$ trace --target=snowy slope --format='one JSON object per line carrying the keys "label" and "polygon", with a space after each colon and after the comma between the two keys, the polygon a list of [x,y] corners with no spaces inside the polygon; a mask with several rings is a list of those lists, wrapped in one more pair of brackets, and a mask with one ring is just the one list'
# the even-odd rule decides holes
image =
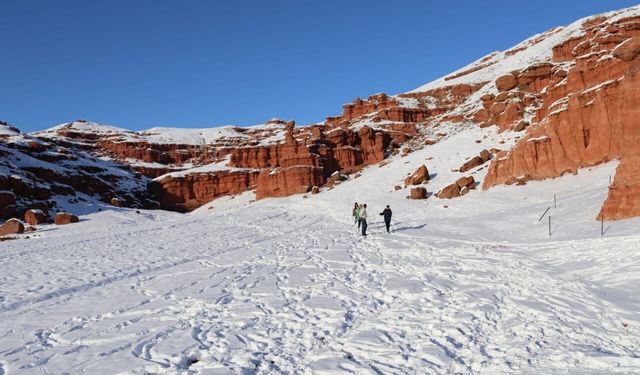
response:
{"label": "snowy slope", "polygon": [[[314,195],[250,202],[251,194],[210,204],[189,215],[157,211],[110,210],[86,216],[78,224],[64,227],[44,226],[35,236],[0,243],[0,368],[5,373],[149,373],[276,374],[459,373],[482,374],[511,373],[632,373],[640,371],[640,299],[635,292],[640,287],[637,219],[605,224],[606,234],[601,238],[599,224],[593,220],[605,195],[613,163],[559,179],[473,192],[454,200],[409,201],[404,190],[393,192],[393,186],[423,161],[434,176],[426,187],[433,192],[459,175],[450,169],[479,147],[487,147],[498,139],[495,134],[476,144],[480,130],[469,130],[404,158],[396,157],[387,166],[366,168],[360,178]],[[370,236],[358,236],[349,213],[355,200],[370,204]],[[385,234],[377,213],[388,203],[394,211],[393,233]],[[553,235],[547,233],[547,218],[538,221],[557,194],[557,208],[551,208]],[[484,170],[474,172],[477,180],[482,181]]]}
{"label": "snowy slope", "polygon": [[[146,142],[156,144],[170,144],[199,146],[205,144],[214,143],[222,139],[250,139],[245,131],[278,130],[283,130],[284,126],[277,124],[263,124],[239,128],[232,125],[208,128],[184,128],[156,127],[140,131],[133,131],[118,127],[82,120],[69,123],[61,124],[45,130],[32,133],[31,135],[51,139],[59,139],[64,137],[64,132],[70,132],[95,136],[114,141],[126,142]],[[278,141],[284,139],[284,131],[282,134],[272,137],[266,141]]]}
{"label": "snowy slope", "polygon": [[561,42],[582,35],[581,25],[588,19],[602,16],[608,18],[608,22],[613,22],[622,18],[640,15],[640,5],[624,9],[601,14],[597,16],[586,17],[564,27],[557,27],[531,37],[506,51],[498,51],[488,55],[446,76],[433,81],[409,92],[422,92],[440,87],[461,84],[475,84],[485,82],[493,83],[496,78],[508,73],[525,68],[538,63],[551,61],[553,47]]}

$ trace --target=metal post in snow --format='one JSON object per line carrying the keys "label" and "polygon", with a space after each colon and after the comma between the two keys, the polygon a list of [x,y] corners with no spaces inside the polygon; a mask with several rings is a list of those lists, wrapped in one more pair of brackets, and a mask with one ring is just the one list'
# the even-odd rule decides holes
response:
{"label": "metal post in snow", "polygon": [[554,194],[554,209],[558,208],[557,207],[556,200],[556,194]]}
{"label": "metal post in snow", "polygon": [[602,213],[601,218],[601,235],[602,237],[604,232],[603,227],[604,220],[604,216]]}
{"label": "metal post in snow", "polygon": [[548,222],[549,236],[551,236],[551,215],[549,215],[548,218]]}
{"label": "metal post in snow", "polygon": [[542,216],[539,218],[538,222],[540,222],[544,217],[549,210],[550,209],[550,205],[544,212]]}

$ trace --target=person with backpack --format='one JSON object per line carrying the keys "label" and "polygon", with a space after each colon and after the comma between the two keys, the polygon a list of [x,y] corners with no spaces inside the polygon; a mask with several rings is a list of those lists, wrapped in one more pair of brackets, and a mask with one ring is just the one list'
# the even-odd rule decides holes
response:
{"label": "person with backpack", "polygon": [[362,235],[364,236],[368,235],[366,234],[367,226],[367,205],[365,204],[364,203],[360,211],[360,219],[362,231]]}
{"label": "person with backpack", "polygon": [[387,232],[388,234],[390,231],[390,225],[392,214],[392,212],[389,205],[387,205],[385,209],[379,214],[382,215],[384,218],[384,220]]}

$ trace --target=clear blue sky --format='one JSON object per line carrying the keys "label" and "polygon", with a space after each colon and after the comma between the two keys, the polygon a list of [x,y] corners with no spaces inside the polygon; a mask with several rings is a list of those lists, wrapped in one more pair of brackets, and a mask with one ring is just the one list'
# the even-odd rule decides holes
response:
{"label": "clear blue sky", "polygon": [[260,123],[274,116],[304,124],[323,120],[325,116],[339,114],[343,103],[378,92],[397,93],[410,90],[441,76],[493,51],[506,49],[532,35],[558,25],[564,25],[584,16],[634,5],[634,1],[600,0],[561,1],[405,1],[271,0],[267,1],[167,0],[111,0],[107,1],[67,0],[1,0],[0,5],[0,118],[20,127],[24,131],[34,131],[79,118],[140,130],[154,126],[205,127],[228,124],[249,125]]}

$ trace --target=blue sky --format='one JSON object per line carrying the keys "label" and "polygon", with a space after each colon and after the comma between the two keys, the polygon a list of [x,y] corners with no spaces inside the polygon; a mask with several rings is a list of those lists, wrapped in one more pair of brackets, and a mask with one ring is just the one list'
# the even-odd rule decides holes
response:
{"label": "blue sky", "polygon": [[261,123],[272,117],[296,120],[299,125],[319,121],[326,116],[339,114],[343,103],[379,92],[396,93],[410,90],[459,68],[493,51],[506,49],[534,34],[588,15],[635,5],[633,1],[600,0],[560,1],[392,1],[285,0],[281,1],[149,0],[74,1],[69,0],[1,0],[0,45],[0,117],[26,131],[33,131],[81,118],[137,130],[155,126],[208,127],[228,124],[247,125]]}

